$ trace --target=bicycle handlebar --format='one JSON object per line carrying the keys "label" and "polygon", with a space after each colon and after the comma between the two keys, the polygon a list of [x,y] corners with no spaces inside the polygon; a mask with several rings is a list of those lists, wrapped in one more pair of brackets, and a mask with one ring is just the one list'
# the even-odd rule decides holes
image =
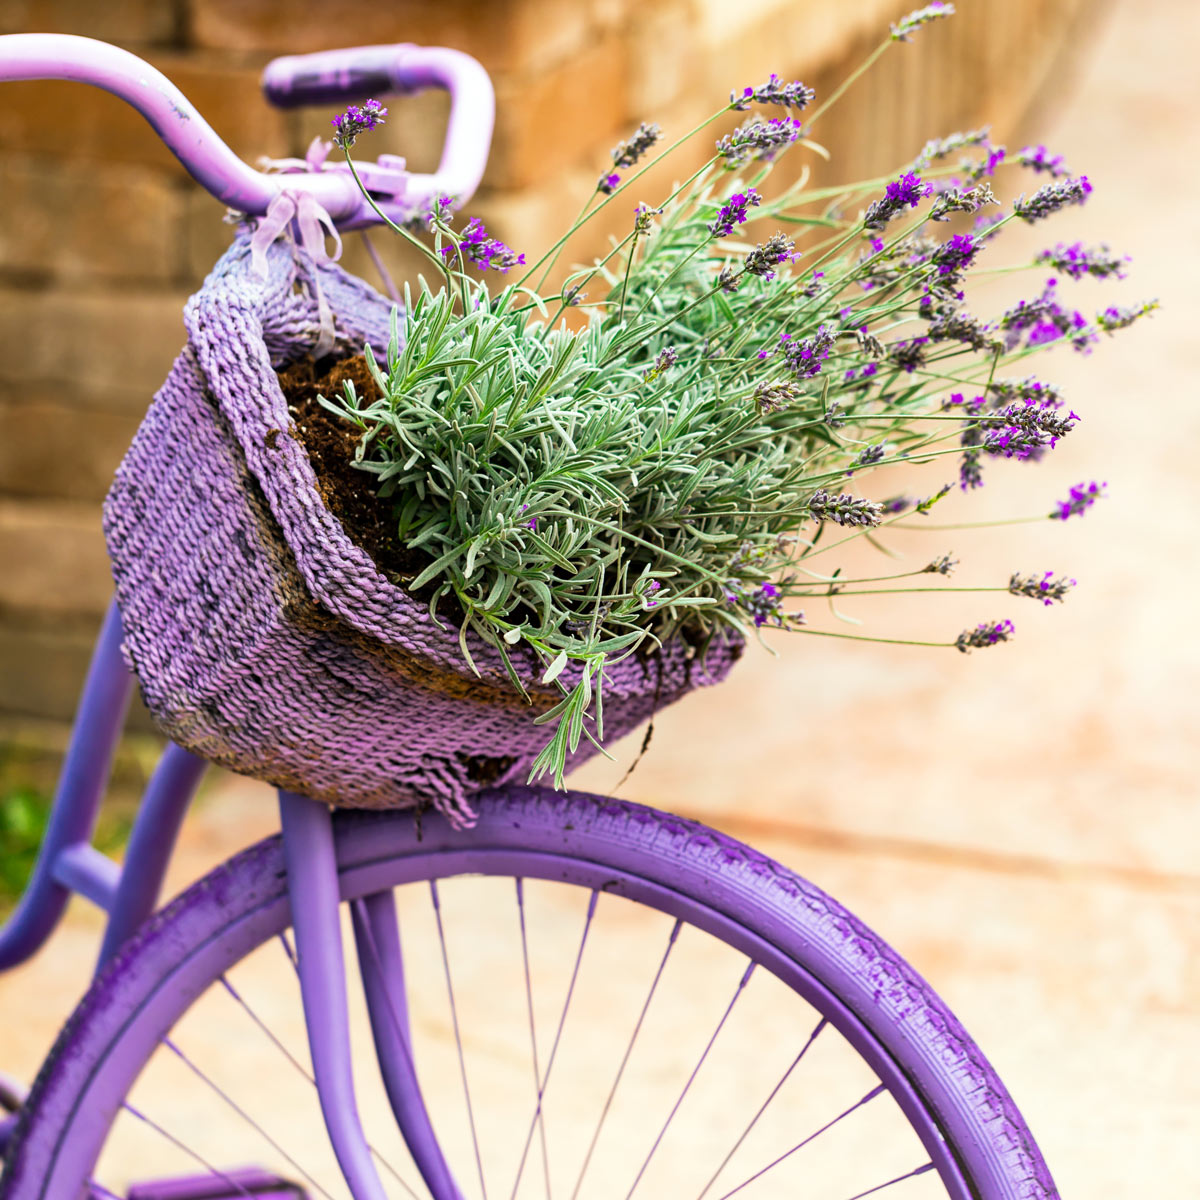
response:
{"label": "bicycle handlebar", "polygon": [[494,94],[488,74],[477,61],[464,53],[446,48],[399,44],[348,48],[274,59],[264,70],[262,84],[265,95],[276,107],[288,108],[332,102],[342,103],[385,94],[411,94],[432,86],[446,89],[451,95],[451,108],[442,155],[436,174],[440,184],[433,189],[462,199],[469,197],[477,187],[486,164],[494,118]]}
{"label": "bicycle handlebar", "polygon": [[[129,52],[94,39],[59,34],[16,34],[0,36],[0,80],[62,79],[91,84],[120,97],[138,110],[194,179],[228,207],[257,217],[283,189],[310,192],[341,230],[355,229],[380,222],[344,166],[330,160],[322,169],[278,175],[259,172],[240,160],[163,73]],[[454,50],[400,45],[360,48],[279,59],[269,64],[262,83],[270,100],[282,106],[365,97],[375,84],[390,92],[412,92],[428,86],[442,86],[451,92],[452,106],[441,164],[433,175],[408,174],[395,156],[382,156],[380,163],[358,163],[359,174],[382,210],[391,220],[402,221],[427,207],[435,195],[448,194],[464,202],[477,188],[486,161],[494,116],[494,97],[486,71],[473,59]]]}

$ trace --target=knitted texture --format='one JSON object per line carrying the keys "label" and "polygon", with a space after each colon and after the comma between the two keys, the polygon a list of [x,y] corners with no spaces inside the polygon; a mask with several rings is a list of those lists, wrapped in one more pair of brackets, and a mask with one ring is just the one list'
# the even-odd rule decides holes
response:
{"label": "knitted texture", "polygon": [[[527,647],[515,646],[509,656],[533,700],[528,704],[512,687],[497,651],[471,634],[467,640],[478,675],[462,659],[458,630],[433,624],[425,604],[385,578],[322,502],[307,451],[289,432],[292,422],[275,371],[312,351],[319,332],[315,280],[336,314],[335,356],[357,355],[369,343],[379,358],[385,356],[392,302],[332,264],[317,265],[283,241],[271,246],[266,280],[253,275],[247,237],[240,236],[184,310],[189,341],[151,407],[118,471],[105,504],[104,523],[123,625],[125,654],[156,722],[172,740],[215,763],[339,806],[382,808],[431,802],[458,823],[473,819],[469,796],[486,785],[524,779],[553,729],[532,722],[563,694],[538,682],[544,668]],[[645,660],[628,658],[604,672],[604,742],[615,740],[691,689],[723,680],[744,646],[737,636],[717,635],[702,654],[679,639]],[[595,752],[585,738],[571,766]],[[568,688],[579,675],[568,670],[560,678]]]}

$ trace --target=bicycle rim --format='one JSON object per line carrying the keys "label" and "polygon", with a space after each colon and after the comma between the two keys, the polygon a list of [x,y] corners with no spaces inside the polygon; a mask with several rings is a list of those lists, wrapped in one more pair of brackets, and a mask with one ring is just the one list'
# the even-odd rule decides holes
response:
{"label": "bicycle rim", "polygon": [[[338,814],[338,857],[343,900],[392,889],[398,899],[418,1070],[439,1138],[465,1197],[771,1197],[797,1194],[834,1200],[877,1194],[891,1200],[943,1197],[1015,1200],[1058,1195],[1030,1134],[983,1056],[924,982],[885,944],[817,888],[744,845],[683,819],[598,797],[510,787],[485,798],[477,828],[458,832],[428,817],[419,833],[410,814]],[[132,1161],[140,1177],[194,1174],[225,1182],[227,1196],[253,1195],[234,1167],[251,1159],[331,1200],[348,1194],[316,1147],[323,1136],[318,1117],[296,1118],[279,1100],[301,1096],[307,1057],[302,1036],[271,1032],[276,994],[299,991],[280,936],[289,920],[279,840],[270,838],[219,867],[157,915],[102,974],[65,1028],[31,1095],[0,1188],[9,1200],[61,1200],[96,1180],[96,1194],[124,1196]],[[258,1109],[231,1086],[222,1037],[188,1027],[198,1010],[220,1004],[267,1047],[279,1073],[264,1090],[265,1057],[247,1060]],[[370,1054],[355,1063],[365,1124],[395,1196],[427,1195],[381,1100],[366,1098]],[[276,970],[250,973],[262,956],[273,954]]]}

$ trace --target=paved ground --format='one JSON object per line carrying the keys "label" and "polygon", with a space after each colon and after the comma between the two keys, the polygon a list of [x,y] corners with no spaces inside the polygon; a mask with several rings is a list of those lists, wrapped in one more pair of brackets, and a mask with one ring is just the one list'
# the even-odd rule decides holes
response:
{"label": "paved ground", "polygon": [[[1190,287],[1198,247],[1194,209],[1200,80],[1193,68],[1200,13],[1191,0],[1123,0],[1061,108],[1044,124],[1044,140],[1096,184],[1089,206],[1025,242],[1033,250],[1060,236],[1105,240],[1135,259],[1123,297],[1161,296],[1163,311],[1087,359],[1059,354],[1042,372],[1064,386],[1085,421],[1041,468],[997,472],[977,504],[960,506],[943,521],[1040,512],[1081,478],[1109,480],[1112,498],[1083,520],[893,539],[914,561],[952,549],[963,559],[959,584],[1005,582],[1010,571],[1060,570],[1081,581],[1065,608],[1051,611],[1001,594],[956,596],[889,616],[872,617],[871,632],[941,636],[985,618],[1010,616],[1019,624],[1016,643],[972,656],[799,637],[744,664],[729,683],[662,716],[651,752],[621,794],[702,818],[764,848],[831,891],[902,950],[951,1004],[999,1068],[1041,1140],[1064,1195],[1122,1200],[1195,1195],[1200,1182],[1194,1142],[1200,1123],[1200,899],[1197,723],[1200,647],[1192,629],[1200,577],[1194,519],[1200,501],[1193,323],[1200,311]],[[81,905],[53,951],[0,984],[0,1060],[18,1073],[32,1069],[85,975],[96,921]],[[214,789],[185,836],[179,883],[271,825],[272,804],[265,790],[228,779]],[[621,765],[591,764],[576,776],[577,786],[610,792],[632,753],[627,745]]]}

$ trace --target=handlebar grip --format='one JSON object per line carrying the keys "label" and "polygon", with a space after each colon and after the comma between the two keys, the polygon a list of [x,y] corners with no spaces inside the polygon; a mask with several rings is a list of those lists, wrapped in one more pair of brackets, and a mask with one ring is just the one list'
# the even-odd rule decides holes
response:
{"label": "handlebar grip", "polygon": [[374,96],[407,89],[397,86],[397,60],[410,45],[386,45],[343,49],[280,57],[271,61],[263,71],[262,86],[267,99],[277,107],[288,108],[365,99]]}

